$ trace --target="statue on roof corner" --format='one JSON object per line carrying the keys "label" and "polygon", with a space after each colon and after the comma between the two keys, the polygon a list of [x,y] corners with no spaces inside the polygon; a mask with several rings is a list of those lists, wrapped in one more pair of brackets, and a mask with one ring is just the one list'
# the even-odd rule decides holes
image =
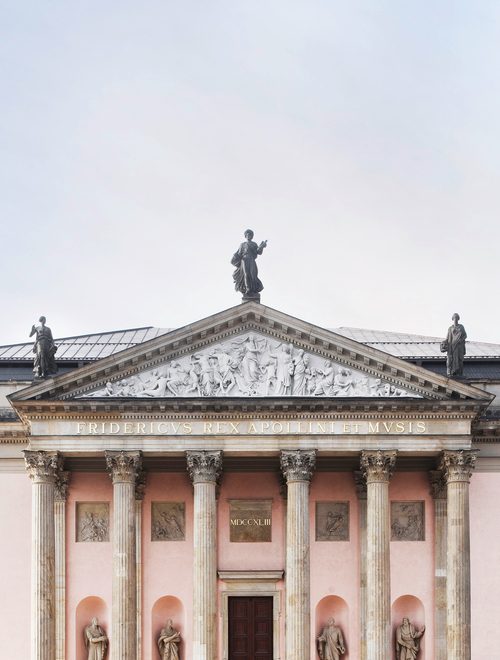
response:
{"label": "statue on roof corner", "polygon": [[463,374],[464,357],[466,352],[466,341],[467,335],[464,326],[457,322],[461,319],[458,313],[454,313],[452,317],[453,324],[449,327],[446,339],[440,345],[441,352],[447,352],[447,375],[451,377],[461,377]]}
{"label": "statue on roof corner", "polygon": [[35,378],[42,379],[46,378],[57,373],[57,367],[55,359],[55,355],[57,348],[54,342],[51,330],[46,324],[46,317],[42,316],[39,319],[40,326],[33,325],[29,337],[36,335],[35,343],[33,349],[35,356],[33,370]]}
{"label": "statue on roof corner", "polygon": [[231,263],[236,269],[233,274],[233,278],[235,285],[235,290],[243,293],[242,300],[244,302],[253,300],[260,303],[260,293],[263,289],[263,285],[258,276],[258,271],[256,263],[257,256],[262,254],[264,249],[267,245],[267,241],[263,241],[258,245],[253,241],[254,233],[251,229],[247,229],[244,234],[246,240],[240,245],[237,251],[232,258]]}

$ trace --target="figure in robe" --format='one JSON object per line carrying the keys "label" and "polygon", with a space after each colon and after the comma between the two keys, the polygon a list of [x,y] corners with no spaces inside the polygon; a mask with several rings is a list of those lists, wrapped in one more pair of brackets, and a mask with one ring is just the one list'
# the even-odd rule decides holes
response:
{"label": "figure in robe", "polygon": [[256,263],[257,256],[262,254],[264,249],[267,245],[267,241],[263,241],[258,246],[253,240],[254,234],[252,230],[247,229],[244,234],[246,241],[242,243],[232,258],[231,263],[236,269],[233,274],[235,289],[243,294],[244,299],[252,299],[260,300],[260,293],[263,289],[263,285],[258,276],[258,271]]}
{"label": "figure in robe", "polygon": [[44,378],[57,373],[57,366],[55,360],[55,355],[57,348],[54,342],[51,329],[45,325],[46,321],[46,317],[42,316],[39,319],[40,326],[33,325],[29,336],[37,335],[33,349],[35,356],[33,371],[36,378]]}
{"label": "figure in robe", "polygon": [[91,624],[85,628],[84,635],[85,645],[88,653],[87,660],[104,660],[106,654],[108,643],[108,639],[103,629],[98,625],[98,621],[96,617],[91,619]]}
{"label": "figure in robe", "polygon": [[276,379],[274,391],[274,394],[278,396],[285,395],[289,395],[291,392],[292,377],[294,369],[294,365],[292,357],[292,347],[282,343],[281,349],[274,354],[270,354],[271,357],[276,359]]}
{"label": "figure in robe", "polygon": [[423,635],[425,631],[425,626],[419,631],[412,625],[409,619],[405,617],[402,621],[402,624],[396,629],[396,656],[397,660],[416,660],[420,645],[420,639]]}
{"label": "figure in robe", "polygon": [[333,617],[328,619],[327,624],[318,638],[318,652],[321,660],[340,660],[341,655],[345,654],[345,647],[342,633],[339,627],[335,625],[335,621]]}
{"label": "figure in robe", "polygon": [[295,396],[304,396],[307,392],[308,378],[310,375],[310,371],[308,368],[308,364],[309,360],[308,355],[304,353],[304,350],[300,349],[297,351],[297,355],[293,360],[294,365],[293,374],[293,379],[292,394]]}
{"label": "figure in robe", "polygon": [[447,376],[463,376],[463,366],[466,349],[465,343],[467,336],[464,326],[458,323],[460,317],[458,313],[454,313],[452,317],[453,324],[448,328],[447,338],[440,344],[441,352],[447,352]]}
{"label": "figure in robe", "polygon": [[179,660],[179,651],[178,646],[181,640],[180,633],[174,629],[172,620],[169,619],[166,626],[161,630],[158,640],[158,647],[161,660]]}

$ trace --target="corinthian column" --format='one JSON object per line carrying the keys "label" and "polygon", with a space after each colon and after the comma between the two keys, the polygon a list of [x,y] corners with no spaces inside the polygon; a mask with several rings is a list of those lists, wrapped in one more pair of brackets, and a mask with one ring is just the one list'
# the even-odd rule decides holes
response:
{"label": "corinthian column", "polygon": [[361,468],[367,483],[367,546],[366,579],[367,610],[366,657],[370,660],[386,660],[392,656],[391,633],[390,572],[390,527],[389,504],[389,481],[395,464],[397,451],[363,451],[361,457]]}
{"label": "corinthian column", "polygon": [[469,484],[477,455],[471,451],[444,451],[440,466],[447,484],[447,500],[448,504],[447,531],[447,660],[471,660],[471,641],[470,626],[471,614],[470,591],[470,539],[469,516]]}
{"label": "corinthian column", "polygon": [[447,553],[447,485],[442,472],[438,470],[431,470],[429,474],[432,495],[434,500],[434,595],[435,606],[434,611],[434,660],[447,660],[447,632],[446,575]]}
{"label": "corinthian column", "polygon": [[66,503],[70,473],[67,471],[60,471],[56,479],[55,488],[54,516],[55,520],[55,606],[56,628],[56,660],[65,660],[65,641],[66,619],[65,615],[66,605],[66,515]]}
{"label": "corinthian column", "polygon": [[141,451],[105,451],[106,463],[112,479],[113,487],[113,565],[112,588],[112,633],[111,660],[137,660],[137,595],[136,572],[136,531],[135,508],[135,489],[137,477],[141,467]]}
{"label": "corinthian column", "polygon": [[316,450],[292,450],[281,452],[281,469],[287,484],[287,533],[286,556],[286,627],[285,634],[286,648],[285,657],[289,660],[310,660],[310,575],[309,508],[309,488],[315,466]]}
{"label": "corinthian column", "polygon": [[366,649],[366,637],[364,633],[366,629],[367,595],[367,484],[362,472],[358,470],[354,472],[354,478],[358,500],[359,522],[360,548],[360,600],[359,615],[360,643],[359,652],[360,660],[367,660]]}
{"label": "corinthian column", "polygon": [[31,660],[55,660],[55,541],[54,518],[54,494],[56,478],[62,467],[62,458],[58,452],[24,451],[26,469],[32,481],[32,553],[31,576]]}
{"label": "corinthian column", "polygon": [[217,533],[216,486],[222,470],[222,451],[187,451],[187,468],[194,487],[194,562],[193,575],[194,583],[193,606],[193,660],[216,660],[217,646],[217,629],[216,625],[217,603]]}

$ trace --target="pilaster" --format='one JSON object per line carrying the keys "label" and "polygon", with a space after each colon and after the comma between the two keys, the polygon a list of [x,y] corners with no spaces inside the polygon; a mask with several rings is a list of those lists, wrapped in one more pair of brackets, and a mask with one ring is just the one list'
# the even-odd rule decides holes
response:
{"label": "pilaster", "polygon": [[434,660],[447,660],[447,614],[446,591],[447,549],[447,485],[442,472],[438,470],[433,470],[428,473],[434,504],[434,555],[435,559],[434,568]]}
{"label": "pilaster", "polygon": [[367,660],[366,647],[366,635],[362,632],[366,630],[367,610],[367,485],[364,477],[362,471],[354,471],[354,477],[358,501],[360,550],[359,557],[360,583],[360,605],[359,609],[360,651],[360,660]]}
{"label": "pilaster", "polygon": [[66,624],[66,503],[70,477],[70,472],[66,471],[60,471],[56,478],[54,496],[55,550],[55,606],[56,628],[56,660],[65,660],[66,656],[65,648],[66,642],[65,638]]}

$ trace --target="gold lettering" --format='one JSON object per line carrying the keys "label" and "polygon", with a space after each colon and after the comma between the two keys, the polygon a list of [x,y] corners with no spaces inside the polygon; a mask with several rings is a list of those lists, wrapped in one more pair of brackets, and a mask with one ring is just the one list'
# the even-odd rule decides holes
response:
{"label": "gold lettering", "polygon": [[388,422],[390,423],[384,422],[383,421],[383,425],[387,433],[390,433],[392,429],[393,423],[394,422]]}
{"label": "gold lettering", "polygon": [[208,422],[204,422],[204,433],[212,433],[212,423]]}
{"label": "gold lettering", "polygon": [[252,422],[249,424],[248,433],[257,433],[257,431],[254,423]]}
{"label": "gold lettering", "polygon": [[180,427],[180,423],[178,422],[174,422],[170,423],[172,424],[173,433],[176,434],[178,434]]}
{"label": "gold lettering", "polygon": [[97,434],[97,423],[89,423],[89,434]]}
{"label": "gold lettering", "polygon": [[225,427],[225,422],[217,422],[216,425],[216,433],[224,433],[226,432]]}
{"label": "gold lettering", "polygon": [[421,421],[419,422],[417,422],[417,427],[416,429],[417,433],[425,433],[426,431],[426,426],[425,422]]}
{"label": "gold lettering", "polygon": [[125,422],[124,427],[124,433],[128,434],[129,433],[133,433],[132,424],[129,422]]}
{"label": "gold lettering", "polygon": [[357,434],[358,432],[359,434],[359,425],[358,423],[354,423],[353,426],[353,433]]}
{"label": "gold lettering", "polygon": [[396,425],[396,432],[399,433],[404,433],[405,431],[405,426],[404,422],[397,422]]}
{"label": "gold lettering", "polygon": [[139,434],[145,434],[145,423],[143,422],[138,422],[137,425],[137,433]]}
{"label": "gold lettering", "polygon": [[409,424],[409,433],[412,433],[413,429],[413,425],[412,421],[409,421],[408,426]]}
{"label": "gold lettering", "polygon": [[158,433],[163,434],[167,434],[168,432],[168,423],[164,422],[159,422],[158,425]]}
{"label": "gold lettering", "polygon": [[232,423],[234,422],[229,422],[231,429],[230,427],[230,431],[236,434],[239,434],[239,430],[238,427],[240,423],[241,422]]}
{"label": "gold lettering", "polygon": [[281,422],[277,421],[272,423],[272,432],[275,433],[282,433],[283,429],[283,426]]}
{"label": "gold lettering", "polygon": [[322,422],[317,421],[318,431],[321,433],[326,433],[326,425]]}
{"label": "gold lettering", "polygon": [[111,434],[115,434],[119,433],[120,429],[120,425],[119,424],[115,422],[111,422],[110,425],[110,432]]}
{"label": "gold lettering", "polygon": [[289,434],[290,434],[290,421],[287,421],[286,424],[286,433]]}
{"label": "gold lettering", "polygon": [[78,422],[77,425],[77,434],[80,434],[84,432],[86,424],[85,422]]}
{"label": "gold lettering", "polygon": [[191,434],[192,432],[192,427],[191,422],[184,422],[183,425],[183,429],[186,434]]}
{"label": "gold lettering", "polygon": [[270,423],[266,421],[264,422],[262,422],[262,428],[261,432],[264,433],[270,429]]}
{"label": "gold lettering", "polygon": [[379,422],[374,423],[370,422],[368,424],[369,429],[369,433],[379,433]]}
{"label": "gold lettering", "polygon": [[343,433],[350,433],[351,431],[351,427],[350,423],[344,423],[343,428]]}

